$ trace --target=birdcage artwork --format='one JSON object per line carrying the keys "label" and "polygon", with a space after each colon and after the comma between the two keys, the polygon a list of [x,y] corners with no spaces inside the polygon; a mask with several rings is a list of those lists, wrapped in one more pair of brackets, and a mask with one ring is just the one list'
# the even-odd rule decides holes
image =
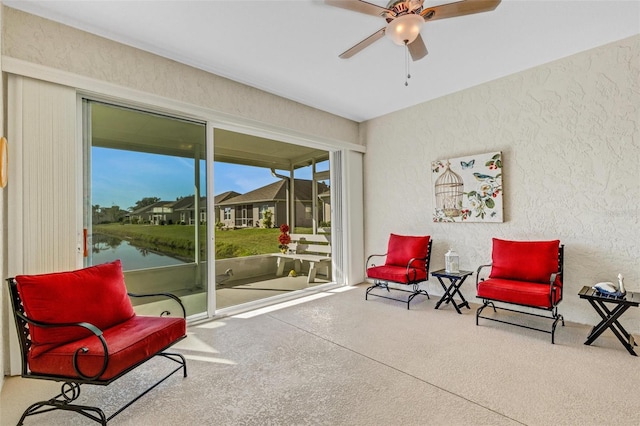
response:
{"label": "birdcage artwork", "polygon": [[451,218],[460,216],[462,208],[463,194],[463,189],[464,185],[461,177],[450,169],[450,164],[447,160],[445,164],[445,171],[436,179],[435,186],[436,208],[442,212],[445,217]]}
{"label": "birdcage artwork", "polygon": [[435,204],[433,222],[503,222],[502,156],[500,151],[463,157],[432,161],[432,179],[434,192]]}

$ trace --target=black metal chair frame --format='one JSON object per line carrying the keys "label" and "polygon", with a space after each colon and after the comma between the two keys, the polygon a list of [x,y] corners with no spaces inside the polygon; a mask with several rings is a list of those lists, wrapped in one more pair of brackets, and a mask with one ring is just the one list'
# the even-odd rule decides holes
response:
{"label": "black metal chair frame", "polygon": [[[562,300],[563,292],[561,292],[559,299],[554,303],[556,288],[554,284],[558,276],[564,285],[563,276],[564,245],[560,245],[558,253],[558,273],[553,273],[550,277],[550,289],[549,293],[550,303],[550,307],[546,308],[542,307],[482,298],[483,304],[476,310],[476,325],[479,325],[479,318],[490,320],[546,333],[551,334],[551,343],[555,344],[555,331],[559,321],[563,327],[565,325],[563,316],[558,313],[557,306]],[[481,313],[487,306],[491,306],[495,314],[497,309],[522,314],[553,320],[551,330],[529,326],[492,317],[482,316]],[[550,313],[550,315],[538,314],[536,313],[513,309],[495,305],[495,302],[506,303],[513,305],[542,310]],[[492,264],[478,266],[476,277],[476,290],[480,281],[484,281],[484,278],[480,279],[480,273],[483,268],[490,267]]]}
{"label": "black metal chair frame", "polygon": [[[395,283],[402,285],[411,285],[413,289],[407,290],[393,287],[389,288],[389,283],[393,283],[393,281],[374,279],[374,284],[366,289],[365,300],[368,300],[369,295],[407,303],[407,309],[410,309],[410,302],[419,294],[424,295],[431,299],[427,291],[420,288],[420,283],[428,281],[431,251],[433,240],[430,239],[428,243],[427,256],[423,258],[412,258],[408,263],[406,269],[407,283]],[[387,295],[376,294],[370,292],[376,288],[381,288],[386,289],[389,294],[390,290],[411,293],[407,300],[399,298],[395,298]],[[425,262],[426,276],[425,280],[417,280],[414,262],[421,262]],[[388,253],[383,254],[373,254],[368,257],[366,263],[366,269],[375,266],[375,264],[368,265],[371,259],[377,257],[386,257]],[[413,279],[410,278],[413,274]]]}
{"label": "black metal chair frame", "polygon": [[[186,361],[182,354],[164,351],[187,336],[182,337],[156,353],[107,380],[99,379],[106,369],[109,361],[109,352],[107,344],[99,328],[89,323],[84,322],[76,323],[50,323],[34,320],[27,317],[14,278],[7,278],[12,306],[20,344],[22,367],[21,376],[25,378],[48,380],[62,382],[61,393],[48,400],[36,402],[27,408],[17,424],[22,425],[26,417],[57,410],[73,411],[104,425],[127,408],[178,371],[183,370],[183,377],[187,377],[187,370]],[[82,327],[92,332],[102,342],[104,361],[101,371],[93,377],[86,376],[79,369],[77,365],[77,358],[80,352],[85,352],[87,348],[77,348],[73,358],[73,367],[79,377],[72,377],[33,373],[28,370],[28,353],[32,343],[30,338],[29,325],[33,325],[44,328],[67,327]],[[80,397],[80,385],[94,385],[107,386],[155,356],[160,356],[179,364],[170,372],[120,408],[108,417],[99,407],[81,405],[72,403]],[[137,294],[127,293],[131,297],[165,297],[175,300],[179,305],[182,311],[183,318],[186,318],[186,310],[178,297],[169,293]],[[170,315],[170,311],[163,311],[161,316]]]}

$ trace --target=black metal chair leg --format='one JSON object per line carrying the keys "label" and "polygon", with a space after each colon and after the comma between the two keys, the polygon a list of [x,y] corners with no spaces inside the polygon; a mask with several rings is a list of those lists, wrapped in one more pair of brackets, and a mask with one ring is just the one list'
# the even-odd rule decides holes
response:
{"label": "black metal chair leg", "polygon": [[23,425],[26,417],[45,413],[56,410],[72,411],[82,415],[104,426],[107,426],[107,419],[104,413],[100,408],[89,406],[70,404],[65,401],[61,401],[54,399],[51,400],[38,402],[33,404],[25,410],[21,418],[18,423],[18,425]]}
{"label": "black metal chair leg", "polygon": [[488,306],[491,305],[495,314],[496,310],[495,306],[492,302],[485,300],[483,302],[483,305],[478,308],[476,312],[476,325],[479,325],[478,319],[479,320],[481,312]]}
{"label": "black metal chair leg", "polygon": [[564,319],[562,315],[557,315],[556,313],[555,317],[555,321],[553,322],[551,334],[552,340],[552,344],[555,344],[555,332],[558,321],[561,321],[562,326],[564,326]]}
{"label": "black metal chair leg", "polygon": [[[494,303],[483,298],[483,305],[476,310],[476,326],[480,317],[488,320],[502,323],[517,326],[523,328],[544,332],[552,335],[552,345],[555,340],[554,335],[557,324],[560,321],[564,327],[564,319],[562,315],[559,315],[555,309],[551,311],[551,316],[538,314],[519,310],[510,309],[502,306],[496,307]],[[494,317],[482,317],[481,312],[489,305],[491,305],[495,313],[497,308],[498,309],[515,313],[543,318],[549,320],[553,320],[551,330],[541,328],[533,327],[515,322],[505,320]]]}
{"label": "black metal chair leg", "polygon": [[427,291],[425,290],[421,290],[417,284],[414,289],[412,294],[409,297],[407,303],[407,309],[410,309],[409,305],[412,300],[419,294],[427,296],[428,300],[430,297]]}
{"label": "black metal chair leg", "polygon": [[387,290],[387,292],[391,293],[388,283],[379,283],[374,280],[374,285],[368,287],[365,293],[365,300],[368,300],[368,296],[370,295],[391,300],[407,303],[407,309],[410,309],[410,302],[418,295],[424,295],[430,300],[430,296],[426,290],[420,289],[419,284],[413,284],[413,288],[411,290],[407,290],[396,288],[392,288],[396,291],[410,293],[409,299],[391,297],[389,296],[373,293],[371,291],[376,288],[383,288]]}

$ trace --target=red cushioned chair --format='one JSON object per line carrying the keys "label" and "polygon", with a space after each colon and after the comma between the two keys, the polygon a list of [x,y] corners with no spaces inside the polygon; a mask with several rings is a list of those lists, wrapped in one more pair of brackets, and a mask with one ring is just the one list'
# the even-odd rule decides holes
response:
{"label": "red cushioned chair", "polygon": [[[187,377],[186,362],[181,354],[165,352],[167,348],[186,337],[186,312],[179,298],[170,294],[133,295],[127,293],[120,260],[69,272],[35,275],[20,275],[8,279],[13,311],[21,347],[22,377],[63,382],[60,394],[49,400],[35,403],[26,409],[18,424],[22,424],[26,417],[59,409],[77,412],[103,425],[153,388],[181,369]],[[171,372],[108,418],[100,408],[72,403],[80,396],[80,386],[84,384],[108,385],[156,355],[161,356],[178,364],[171,367]],[[134,297],[161,296],[172,298],[181,310],[180,317],[173,317],[166,311],[157,317],[135,315],[129,296]]]}
{"label": "red cushioned chair", "polygon": [[[478,268],[476,279],[477,297],[482,299],[483,303],[476,313],[476,326],[479,318],[510,324],[551,334],[553,344],[556,326],[560,321],[564,327],[564,318],[558,314],[557,307],[562,299],[563,267],[563,259],[564,247],[559,240],[545,241],[510,241],[493,238],[492,263],[488,265],[483,265]],[[493,317],[481,316],[482,311],[488,306],[492,306],[494,313],[499,309],[545,318],[553,320],[551,330],[538,328]],[[494,302],[548,311],[551,315],[542,315],[525,311],[496,306]],[[488,278],[481,278],[481,270],[491,267]]]}
{"label": "red cushioned chair", "polygon": [[[374,285],[367,288],[365,296],[366,301],[369,295],[399,301],[406,302],[409,310],[410,302],[419,294],[429,297],[427,291],[420,288],[420,282],[427,282],[432,242],[429,236],[406,236],[390,234],[387,253],[382,255],[374,254],[367,257],[366,268],[367,278],[374,280]],[[387,294],[371,293],[375,288],[383,288],[390,294],[389,283],[411,286],[411,291],[400,288],[392,288],[393,290],[411,293],[407,300],[391,297]],[[379,266],[370,263],[375,257],[385,257],[385,265]]]}

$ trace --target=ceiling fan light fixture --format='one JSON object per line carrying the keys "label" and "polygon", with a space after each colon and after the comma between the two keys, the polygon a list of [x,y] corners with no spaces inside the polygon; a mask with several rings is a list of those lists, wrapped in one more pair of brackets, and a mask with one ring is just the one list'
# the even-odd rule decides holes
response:
{"label": "ceiling fan light fixture", "polygon": [[406,45],[412,43],[419,35],[422,24],[424,23],[424,19],[419,15],[410,13],[398,17],[389,22],[384,33],[396,44],[401,45]]}

